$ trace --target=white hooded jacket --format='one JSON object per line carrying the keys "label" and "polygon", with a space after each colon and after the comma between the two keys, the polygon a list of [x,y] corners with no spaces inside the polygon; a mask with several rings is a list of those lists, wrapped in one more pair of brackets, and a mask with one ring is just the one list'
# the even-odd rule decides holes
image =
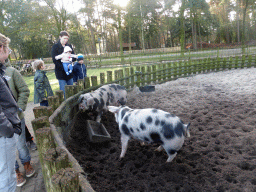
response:
{"label": "white hooded jacket", "polygon": [[71,63],[72,59],[72,58],[76,58],[77,60],[78,56],[70,53],[68,52],[72,52],[72,50],[69,46],[65,46],[64,48],[64,52],[61,54],[56,56],[55,59],[57,60],[61,59],[61,62],[64,63]]}

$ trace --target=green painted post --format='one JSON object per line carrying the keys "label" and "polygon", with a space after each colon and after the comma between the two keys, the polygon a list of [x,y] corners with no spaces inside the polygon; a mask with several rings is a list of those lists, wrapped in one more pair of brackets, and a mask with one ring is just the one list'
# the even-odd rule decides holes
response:
{"label": "green painted post", "polygon": [[237,69],[239,64],[238,65],[239,61],[239,57],[237,55],[235,58],[235,69]]}
{"label": "green painted post", "polygon": [[241,68],[244,68],[245,64],[245,55],[242,55],[242,59]]}
{"label": "green painted post", "polygon": [[223,63],[222,68],[223,72],[226,68],[227,64],[227,59],[225,58],[223,58]]}
{"label": "green painted post", "polygon": [[177,72],[177,62],[174,62],[173,65],[173,78],[175,81],[178,77]]}
{"label": "green painted post", "polygon": [[129,68],[125,68],[125,78],[126,76],[125,82],[126,88],[130,88],[129,84],[130,82],[129,81],[130,79],[126,77],[129,77],[129,72],[130,74]]}
{"label": "green painted post", "polygon": [[132,67],[130,67],[130,71],[131,79],[130,78],[131,82],[131,88],[133,88],[135,86],[134,81],[134,68]]}
{"label": "green painted post", "polygon": [[250,68],[252,65],[252,55],[248,55],[248,63],[247,67]]}
{"label": "green painted post", "polygon": [[118,80],[119,74],[118,75],[118,70],[115,70],[114,73],[115,81]]}
{"label": "green painted post", "polygon": [[147,84],[151,84],[152,79],[151,76],[152,78],[151,70],[151,66],[147,66],[147,74],[148,72],[147,79]]}
{"label": "green painted post", "polygon": [[153,82],[156,83],[156,65],[152,65],[153,77]]}
{"label": "green painted post", "polygon": [[124,83],[124,79],[123,81],[124,74],[123,69],[120,69],[118,73],[119,75],[120,80],[121,78],[120,85],[122,85],[123,87]]}
{"label": "green painted post", "polygon": [[233,68],[233,57],[230,56],[229,59],[229,64],[228,68],[229,70]]}
{"label": "green painted post", "polygon": [[144,86],[145,84],[145,66],[142,66],[141,69],[142,74],[141,75],[141,85]]}
{"label": "green painted post", "polygon": [[220,69],[220,62],[221,62],[219,57],[217,57],[217,67],[216,68],[218,72]]}
{"label": "green painted post", "polygon": [[92,84],[93,87],[98,85],[97,78],[97,76],[91,76],[91,80]]}
{"label": "green painted post", "polygon": [[107,71],[107,82],[109,83],[113,81],[112,76],[112,71]]}

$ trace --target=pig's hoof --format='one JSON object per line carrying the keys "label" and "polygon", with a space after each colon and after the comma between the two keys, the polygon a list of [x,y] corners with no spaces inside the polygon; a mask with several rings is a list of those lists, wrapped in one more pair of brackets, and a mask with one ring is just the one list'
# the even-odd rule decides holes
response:
{"label": "pig's hoof", "polygon": [[123,159],[124,158],[119,157],[118,161],[121,162]]}

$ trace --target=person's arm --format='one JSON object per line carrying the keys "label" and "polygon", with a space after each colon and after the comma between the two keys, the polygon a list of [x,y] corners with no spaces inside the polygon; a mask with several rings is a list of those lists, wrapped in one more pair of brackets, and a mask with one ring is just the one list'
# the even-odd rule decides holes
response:
{"label": "person's arm", "polygon": [[58,61],[54,58],[59,55],[58,50],[58,44],[54,44],[52,47],[51,52],[52,59],[55,65],[57,62]]}
{"label": "person's arm", "polygon": [[57,60],[62,59],[64,54],[62,52],[62,54],[55,56],[56,61]]}
{"label": "person's arm", "polygon": [[69,55],[73,58],[76,58],[77,60],[78,56],[76,55],[73,54]]}
{"label": "person's arm", "polygon": [[20,109],[21,108],[24,112],[26,109],[26,108],[30,92],[30,91],[24,79],[20,73],[15,69],[13,75],[13,79],[14,85],[18,95],[17,96],[17,103]]}

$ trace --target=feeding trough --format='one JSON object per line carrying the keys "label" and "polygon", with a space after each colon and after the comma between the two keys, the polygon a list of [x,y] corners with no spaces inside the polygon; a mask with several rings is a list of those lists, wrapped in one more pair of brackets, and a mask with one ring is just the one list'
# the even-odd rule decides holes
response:
{"label": "feeding trough", "polygon": [[89,120],[87,120],[87,129],[88,131],[89,141],[93,143],[97,143],[102,142],[109,141],[111,138],[110,134],[108,133],[105,127],[102,123],[99,123],[95,121]]}
{"label": "feeding trough", "polygon": [[146,86],[139,87],[139,90],[142,92],[151,92],[155,91],[155,86],[148,85]]}

